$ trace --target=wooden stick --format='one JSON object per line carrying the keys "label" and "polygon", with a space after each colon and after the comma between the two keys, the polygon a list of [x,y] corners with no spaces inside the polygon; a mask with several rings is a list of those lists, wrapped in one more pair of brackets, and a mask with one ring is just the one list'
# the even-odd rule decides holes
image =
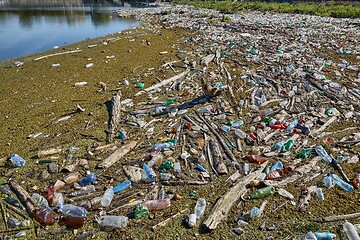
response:
{"label": "wooden stick", "polygon": [[108,157],[101,162],[97,167],[97,168],[101,168],[106,169],[108,168],[125,155],[133,148],[136,146],[137,142],[135,141],[130,141],[130,142],[118,149]]}
{"label": "wooden stick", "polygon": [[206,181],[186,181],[180,180],[178,181],[168,181],[160,182],[164,185],[176,186],[181,185],[181,186],[186,185],[205,185],[209,183]]}
{"label": "wooden stick", "polygon": [[32,217],[33,219],[33,212],[35,211],[35,207],[32,202],[31,199],[31,198],[27,191],[19,185],[19,184],[14,178],[10,178],[8,181],[10,188],[16,195],[22,204],[26,209],[27,212],[31,219]]}
{"label": "wooden stick", "polygon": [[175,214],[161,222],[151,227],[151,230],[154,231],[160,227],[163,227],[164,226],[169,222],[180,215],[190,210],[187,208]]}
{"label": "wooden stick", "polygon": [[212,154],[212,158],[216,169],[218,174],[228,174],[228,171],[226,166],[223,161],[223,157],[221,154],[220,148],[216,141],[215,141],[211,139],[209,141],[209,146]]}
{"label": "wooden stick", "polygon": [[58,53],[51,54],[36,58],[35,60],[34,58],[35,61],[50,57],[55,56],[62,55],[66,54],[73,53],[81,52],[83,50],[73,50],[71,51],[70,51]]}
{"label": "wooden stick", "polygon": [[111,106],[109,110],[108,130],[106,132],[106,142],[109,144],[113,139],[115,132],[118,131],[118,125],[120,116],[121,102],[121,91],[119,91],[111,97]]}
{"label": "wooden stick", "polygon": [[0,201],[0,206],[2,215],[6,230],[8,230],[8,226],[7,219],[6,215],[5,210],[2,203]]}
{"label": "wooden stick", "polygon": [[355,213],[343,215],[339,215],[326,217],[317,218],[312,220],[312,221],[319,222],[329,222],[340,221],[350,219],[359,218],[360,216],[360,211],[359,213]]}
{"label": "wooden stick", "polygon": [[27,215],[26,215],[19,209],[9,204],[6,204],[6,208],[10,209],[11,210],[17,214],[25,219],[31,220],[30,219]]}
{"label": "wooden stick", "polygon": [[161,82],[154,85],[141,91],[136,94],[135,95],[135,96],[139,96],[145,93],[168,84],[172,82],[182,78],[186,76],[190,71],[190,69],[186,69],[185,71],[168,79],[161,81]]}
{"label": "wooden stick", "polygon": [[247,191],[246,185],[254,179],[263,171],[266,166],[267,162],[260,165],[259,169],[240,179],[238,183],[237,183],[226,192],[216,203],[212,209],[207,219],[205,220],[204,225],[210,230],[214,230],[218,225],[223,220],[227,217],[228,213],[236,201],[238,201],[241,196]]}

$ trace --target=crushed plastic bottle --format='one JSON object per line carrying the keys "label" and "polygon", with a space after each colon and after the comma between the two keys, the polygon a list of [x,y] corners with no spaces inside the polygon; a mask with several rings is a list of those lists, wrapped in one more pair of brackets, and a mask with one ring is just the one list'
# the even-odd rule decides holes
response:
{"label": "crushed plastic bottle", "polygon": [[134,215],[135,219],[143,218],[144,217],[148,215],[149,213],[149,211],[147,207],[145,206],[138,206],[135,208],[135,212]]}
{"label": "crushed plastic bottle", "polygon": [[96,181],[96,175],[93,173],[91,173],[86,176],[86,177],[79,181],[79,185],[81,186],[85,186],[93,183]]}
{"label": "crushed plastic bottle", "polygon": [[250,212],[250,218],[254,218],[258,216],[260,212],[260,209],[257,207],[253,207]]}
{"label": "crushed plastic bottle", "polygon": [[50,209],[45,207],[41,207],[41,208],[35,211],[34,216],[34,217],[41,225],[46,226],[53,225],[58,218],[58,216],[55,212]]}
{"label": "crushed plastic bottle", "polygon": [[86,209],[82,207],[70,204],[66,204],[61,207],[58,208],[60,212],[61,212],[65,215],[68,215],[76,217],[85,217],[87,213]]}
{"label": "crushed plastic bottle", "polygon": [[96,219],[99,225],[105,227],[114,227],[121,228],[126,227],[126,226],[128,222],[128,217],[124,216],[116,216],[104,215],[97,218]]}
{"label": "crushed plastic bottle", "polygon": [[340,178],[336,175],[332,173],[328,173],[328,175],[326,176],[328,176],[332,179],[334,183],[344,190],[348,192],[350,192],[354,190],[354,187],[351,185],[347,183]]}
{"label": "crushed plastic bottle", "polygon": [[87,217],[77,217],[68,215],[66,216],[62,216],[59,221],[60,226],[61,225],[65,225],[68,228],[77,229],[83,227],[83,226],[87,219]]}
{"label": "crushed plastic bottle", "polygon": [[318,155],[319,156],[326,162],[329,164],[331,164],[332,160],[331,156],[329,156],[325,149],[321,146],[317,146],[316,145],[315,150]]}
{"label": "crushed plastic bottle", "polygon": [[101,200],[101,205],[104,207],[108,207],[110,205],[114,195],[114,192],[113,187],[111,187],[107,189],[104,194]]}
{"label": "crushed plastic bottle", "polygon": [[257,199],[266,197],[273,194],[274,192],[275,194],[275,190],[274,186],[266,186],[268,187],[261,188],[249,195],[250,199]]}
{"label": "crushed plastic bottle", "polygon": [[206,205],[206,200],[203,198],[199,198],[197,201],[196,205],[195,206],[194,212],[196,216],[197,220],[199,220],[203,215],[205,211]]}
{"label": "crushed plastic bottle", "polygon": [[168,170],[172,169],[174,164],[172,161],[167,161],[163,162],[163,164],[159,167],[158,171],[162,173],[164,173]]}
{"label": "crushed plastic bottle", "polygon": [[131,187],[132,184],[130,180],[126,180],[124,181],[113,188],[114,193],[116,194],[123,191],[128,188]]}
{"label": "crushed plastic bottle", "polygon": [[16,154],[12,154],[10,160],[13,167],[20,167],[24,166],[26,161],[20,156]]}

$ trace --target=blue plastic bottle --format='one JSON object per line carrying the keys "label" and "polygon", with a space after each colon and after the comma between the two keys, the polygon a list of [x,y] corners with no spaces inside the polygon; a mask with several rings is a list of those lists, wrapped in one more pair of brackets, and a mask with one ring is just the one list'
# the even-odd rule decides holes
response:
{"label": "blue plastic bottle", "polygon": [[283,164],[279,161],[275,163],[270,169],[270,173],[276,171],[274,170],[283,169]]}
{"label": "blue plastic bottle", "polygon": [[80,186],[84,186],[94,183],[96,179],[96,175],[93,173],[91,173],[78,182]]}
{"label": "blue plastic bottle", "polygon": [[143,164],[143,169],[146,175],[147,179],[147,180],[151,180],[154,179],[155,176],[153,171],[147,164]]}
{"label": "blue plastic bottle", "polygon": [[298,120],[296,118],[294,121],[290,123],[286,129],[286,131],[290,132],[293,128],[296,128],[294,127],[298,124]]}
{"label": "blue plastic bottle", "polygon": [[323,160],[328,163],[331,164],[332,160],[332,159],[328,154],[325,149],[321,146],[317,146],[316,145],[315,150],[318,155],[318,156],[322,157]]}
{"label": "blue plastic bottle", "polygon": [[131,186],[131,182],[130,180],[126,180],[124,181],[113,188],[113,190],[115,194],[120,192],[123,191]]}
{"label": "blue plastic bottle", "polygon": [[328,176],[332,179],[334,183],[344,190],[348,192],[350,192],[354,190],[353,186],[347,183],[340,178],[336,175],[331,173],[328,173],[327,177]]}
{"label": "blue plastic bottle", "polygon": [[86,209],[82,207],[70,204],[66,204],[62,206],[58,206],[59,211],[63,213],[64,215],[68,215],[76,217],[85,217],[87,213]]}
{"label": "blue plastic bottle", "polygon": [[314,233],[317,238],[317,240],[330,240],[335,238],[336,236],[336,235],[329,232],[316,232]]}
{"label": "blue plastic bottle", "polygon": [[25,160],[23,158],[16,154],[12,154],[10,160],[13,166],[16,167],[21,167],[25,165]]}
{"label": "blue plastic bottle", "polygon": [[172,148],[174,145],[174,143],[170,142],[166,142],[164,143],[158,143],[154,145],[154,150],[159,151],[160,151],[165,148]]}

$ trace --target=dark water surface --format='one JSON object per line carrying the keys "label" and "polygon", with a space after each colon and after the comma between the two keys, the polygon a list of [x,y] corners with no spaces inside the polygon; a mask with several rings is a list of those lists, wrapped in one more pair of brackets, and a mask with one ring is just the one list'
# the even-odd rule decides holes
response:
{"label": "dark water surface", "polygon": [[0,61],[51,49],[57,46],[62,46],[90,38],[94,38],[132,28],[139,23],[133,19],[118,18],[111,10],[122,9],[137,7],[137,5],[130,2],[97,0],[92,1],[62,0],[0,0]]}

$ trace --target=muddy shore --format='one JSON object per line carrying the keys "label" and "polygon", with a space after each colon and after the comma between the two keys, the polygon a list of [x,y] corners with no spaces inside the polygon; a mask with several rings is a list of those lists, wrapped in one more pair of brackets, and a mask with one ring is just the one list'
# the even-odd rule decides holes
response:
{"label": "muddy shore", "polygon": [[[136,86],[142,82],[146,88],[183,71],[192,60],[198,62],[194,69],[210,73],[203,76],[208,79],[220,72],[215,62],[210,63],[207,69],[200,66],[201,58],[220,49],[225,63],[234,79],[233,86],[236,99],[231,105],[238,106],[241,99],[250,98],[247,90],[252,88],[242,77],[253,70],[260,75],[269,70],[264,70],[261,60],[267,56],[266,51],[259,53],[260,63],[246,55],[251,47],[260,49],[272,40],[260,37],[256,39],[258,45],[251,45],[252,38],[239,39],[242,44],[229,47],[237,39],[226,32],[240,32],[227,23],[219,13],[205,10],[194,10],[192,21],[185,22],[187,11],[181,12],[178,6],[172,14],[170,9],[164,9],[150,16],[144,13],[118,12],[122,16],[135,16],[144,22],[140,27],[98,38],[77,43],[58,49],[17,59],[24,65],[11,67],[11,61],[0,62],[0,127],[0,157],[4,166],[0,170],[3,182],[11,176],[16,178],[29,193],[44,191],[58,179],[62,179],[66,173],[55,173],[45,180],[39,180],[38,176],[47,167],[37,163],[39,150],[60,147],[65,150],[60,155],[50,157],[60,168],[65,165],[66,158],[70,153],[76,158],[86,158],[89,167],[78,169],[83,177],[87,171],[93,171],[96,165],[107,156],[109,152],[92,156],[87,154],[97,146],[105,145],[108,114],[106,103],[116,91],[121,90],[122,99],[133,99],[135,105],[149,101],[153,96],[134,97],[141,89]],[[204,231],[200,223],[194,228],[189,228],[186,222],[187,214],[182,215],[155,231],[150,230],[152,226],[186,208],[193,209],[198,197],[204,197],[208,201],[205,217],[219,198],[233,185],[225,182],[229,176],[213,176],[206,186],[166,186],[165,190],[170,194],[177,193],[183,197],[180,201],[172,201],[172,207],[140,219],[130,219],[125,229],[100,229],[94,219],[101,210],[98,206],[88,214],[88,220],[84,227],[76,231],[68,230],[57,232],[58,224],[44,229],[31,226],[26,235],[26,239],[34,239],[36,233],[40,239],[72,239],[86,232],[95,239],[173,239],[231,239],[240,238],[232,231],[238,227],[238,218],[253,207],[262,204],[262,199],[237,202],[229,213],[227,220],[222,222],[217,229],[211,232]],[[323,176],[334,169],[319,162],[318,176],[303,183],[299,181],[287,185],[285,189],[294,194],[294,200],[290,201],[277,194],[271,197],[262,218],[253,218],[240,239],[301,239],[309,231],[329,231],[345,237],[341,229],[342,222],[321,223],[313,222],[314,218],[360,212],[359,189],[349,193],[335,187],[326,190],[326,198],[322,202],[314,195],[306,210],[301,212],[295,208],[302,190],[311,185],[322,186]],[[148,151],[147,142],[157,143],[166,136],[175,120],[164,117],[156,125],[156,134],[150,139],[143,137],[146,129],[132,128],[124,121],[129,119],[129,113],[125,110],[121,115],[122,128],[127,131],[127,140],[114,139],[120,146],[130,139],[139,141],[139,145],[122,160],[107,170],[98,180],[97,185],[99,192],[103,191],[109,186],[127,179],[122,170],[122,166],[127,164],[141,166]],[[349,33],[340,41],[345,47],[352,46],[353,54],[338,54],[334,42],[324,46],[324,50],[308,42],[304,51],[296,49],[308,58],[316,54],[326,60],[330,59],[337,63],[344,59],[358,70],[346,72],[347,78],[335,80],[340,83],[343,79],[345,86],[358,88],[359,47],[351,41],[357,37]],[[152,102],[154,106],[173,98],[183,103],[201,95],[202,89],[198,80],[198,84],[189,83],[189,87],[180,92],[163,90]],[[355,117],[335,122],[327,131],[341,130],[345,127],[359,127],[358,105],[354,104]],[[273,30],[260,19],[257,26],[246,23],[248,15],[241,16],[244,20],[244,31],[261,35]],[[131,190],[116,197],[114,203],[124,203],[123,199],[140,191],[146,193],[153,184],[135,183]],[[6,158],[13,153],[17,153],[27,160],[26,165],[20,168],[5,167]],[[247,125],[252,125],[252,110],[246,109],[227,117],[233,119],[244,118]],[[360,164],[358,160],[354,163],[341,165],[345,172],[351,177],[360,172]],[[41,56],[73,50],[82,50],[78,52],[34,60]],[[331,106],[342,107],[330,101],[321,99],[321,111]],[[201,179],[193,168],[185,169],[187,177]],[[349,152],[351,157],[358,155],[360,147],[356,144]],[[310,139],[311,145],[324,144],[324,139]],[[343,132],[332,136],[339,140],[352,132]],[[331,79],[335,78],[337,68],[329,67]],[[172,61],[180,61],[171,68],[161,66]],[[133,209],[120,210],[117,215],[128,215]],[[181,149],[177,148],[171,157],[178,159]],[[321,28],[313,18],[314,23],[302,26]],[[345,101],[342,115],[347,114],[349,105]],[[72,192],[72,186],[65,186],[63,193]],[[235,16],[230,16],[234,26],[239,26]],[[297,43],[295,39],[290,39],[284,46],[278,45],[279,49],[293,42]],[[240,159],[252,150],[236,154]],[[325,19],[327,23],[336,25],[338,21]],[[231,101],[230,93],[225,92],[225,98]],[[295,21],[301,22],[301,17],[293,15]],[[59,122],[55,121],[71,115],[69,119]],[[35,138],[28,137],[39,132],[43,133]],[[282,158],[277,156],[271,159],[272,163]],[[83,86],[74,86],[80,82],[88,82]],[[284,21],[288,21],[292,16],[285,15]],[[86,110],[77,112],[77,105]],[[358,218],[351,221],[355,224],[360,222]],[[215,80],[227,82],[224,77]],[[308,37],[319,36],[311,32]],[[279,60],[271,64],[284,64]],[[332,151],[333,147],[329,145],[325,148]],[[203,27],[195,21],[206,23]],[[273,34],[275,39],[282,34]],[[293,159],[285,157],[291,164]],[[292,29],[296,23],[285,29]],[[79,149],[72,152],[72,146]],[[142,197],[134,195],[134,200]],[[197,191],[195,196],[188,194]],[[92,67],[85,67],[92,62]],[[321,112],[318,107],[314,112]],[[106,91],[102,90],[106,83]],[[330,35],[325,40],[332,39]],[[273,52],[277,49],[267,49]],[[227,166],[232,162],[227,160]]]}

